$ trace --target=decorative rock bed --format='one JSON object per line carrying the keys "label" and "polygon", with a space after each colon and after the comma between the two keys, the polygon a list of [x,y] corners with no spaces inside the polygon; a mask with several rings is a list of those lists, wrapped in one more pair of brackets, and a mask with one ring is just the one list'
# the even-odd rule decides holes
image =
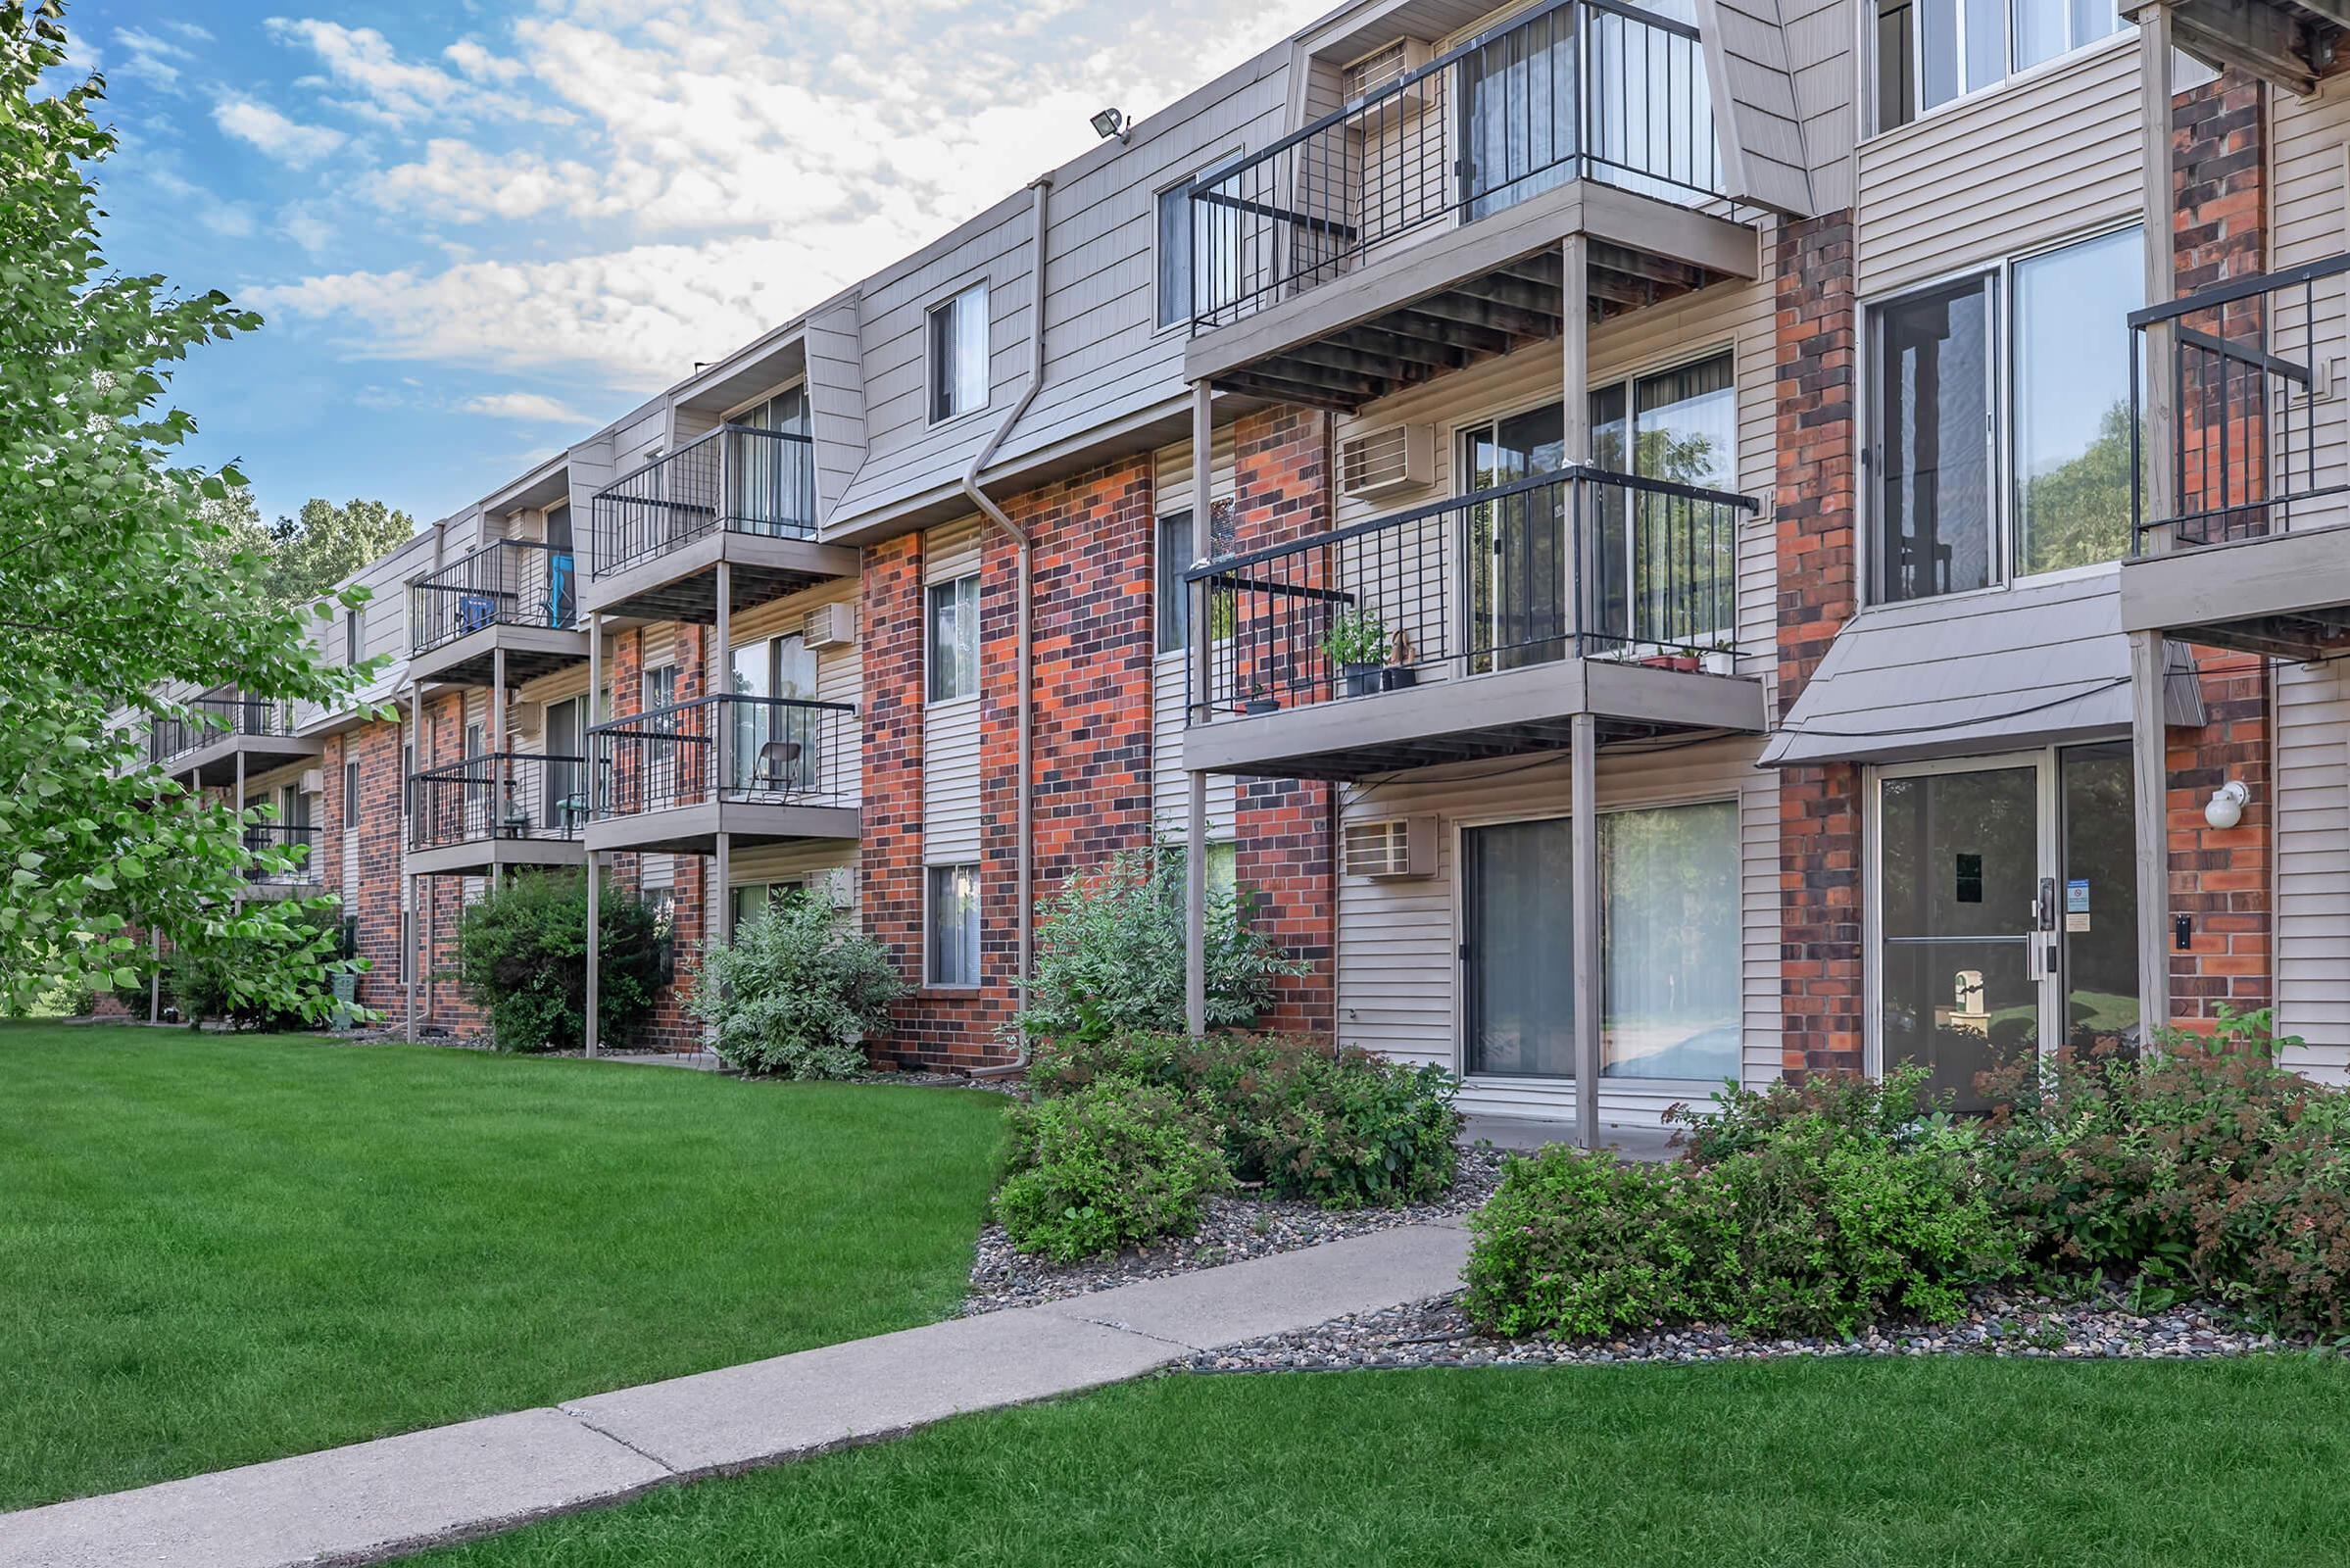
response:
{"label": "decorative rock bed", "polygon": [[1601,1342],[1509,1341],[1483,1336],[1466,1318],[1455,1295],[1352,1317],[1193,1357],[1183,1369],[1209,1373],[1627,1363],[1689,1363],[1799,1357],[1983,1354],[2053,1359],[2187,1359],[2304,1348],[2310,1343],[2258,1332],[2208,1303],[2186,1303],[2159,1312],[2133,1312],[2124,1298],[2109,1292],[2069,1302],[2015,1290],[1979,1293],[1965,1320],[1949,1325],[1886,1324],[1847,1341],[1828,1338],[1759,1340],[1704,1327],[1657,1330]]}
{"label": "decorative rock bed", "polygon": [[1480,1149],[1462,1151],[1454,1187],[1444,1197],[1426,1203],[1334,1211],[1303,1200],[1238,1195],[1208,1200],[1198,1235],[1168,1239],[1157,1246],[1065,1265],[1015,1252],[1000,1225],[988,1225],[981,1233],[964,1311],[965,1316],[1060,1299],[1131,1283],[1293,1250],[1394,1227],[1459,1219],[1483,1205],[1498,1181],[1502,1152]]}

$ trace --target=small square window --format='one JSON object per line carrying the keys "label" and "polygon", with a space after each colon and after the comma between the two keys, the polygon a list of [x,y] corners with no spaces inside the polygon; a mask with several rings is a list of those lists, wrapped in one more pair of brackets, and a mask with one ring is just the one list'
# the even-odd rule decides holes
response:
{"label": "small square window", "polygon": [[978,865],[972,864],[929,866],[927,873],[926,983],[935,986],[977,986],[980,982],[980,924]]}
{"label": "small square window", "polygon": [[979,690],[979,636],[978,576],[973,574],[929,587],[928,662],[928,698],[934,703],[975,696]]}
{"label": "small square window", "polygon": [[990,340],[987,286],[984,282],[971,286],[929,310],[930,422],[939,423],[985,407],[989,400],[989,362]]}

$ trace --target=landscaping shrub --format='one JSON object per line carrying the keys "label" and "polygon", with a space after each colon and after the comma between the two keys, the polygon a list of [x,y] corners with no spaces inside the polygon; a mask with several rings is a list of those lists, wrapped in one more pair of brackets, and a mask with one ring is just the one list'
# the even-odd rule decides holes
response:
{"label": "landscaping shrub", "polygon": [[[1182,849],[1161,845],[1114,853],[1095,869],[1070,875],[1039,908],[1031,993],[1018,1024],[1031,1039],[1096,1043],[1135,1031],[1180,1031],[1185,1028],[1186,885]],[[1278,978],[1306,969],[1248,922],[1255,900],[1243,891],[1210,887],[1205,914],[1206,1019],[1212,1029],[1249,1026],[1271,1006]]]}
{"label": "landscaping shrub", "polygon": [[1692,1155],[1687,1163],[1642,1170],[1561,1147],[1508,1164],[1495,1199],[1476,1218],[1467,1305],[1478,1322],[1497,1332],[1573,1337],[1676,1322],[1710,1322],[1762,1335],[1849,1334],[1889,1313],[1946,1322],[1961,1314],[1969,1287],[2016,1274],[2022,1267],[2021,1235],[1990,1191],[1977,1129],[1953,1121],[1922,1099],[1918,1074],[1894,1073],[1884,1083],[1818,1083],[1725,1095],[1715,1112],[1679,1111]]}
{"label": "landscaping shrub", "polygon": [[[319,1018],[332,993],[328,968],[340,923],[329,909],[295,910],[284,926],[264,927],[259,934],[243,935],[232,925],[225,934],[199,947],[176,950],[167,958],[164,991],[191,1026],[207,1021],[225,1022],[235,1030],[299,1030],[314,1027],[313,1009]],[[318,962],[314,982],[296,998],[297,1006],[270,1005],[259,999],[249,982],[251,976],[275,970],[304,950]],[[149,1001],[143,985],[124,1004],[143,1017]]]}
{"label": "landscaping shrub", "polygon": [[1042,1095],[1066,1094],[1105,1078],[1164,1087],[1181,1098],[1208,1128],[1236,1176],[1280,1196],[1308,1199],[1336,1207],[1416,1200],[1444,1193],[1454,1178],[1459,1116],[1453,1105],[1455,1083],[1441,1067],[1399,1064],[1357,1050],[1331,1051],[1315,1042],[1276,1036],[1219,1035],[1196,1043],[1179,1034],[1134,1033],[1100,1041],[1051,1040],[1038,1044],[1029,1082]]}
{"label": "landscaping shrub", "polygon": [[1063,1262],[1196,1230],[1203,1199],[1232,1185],[1230,1171],[1179,1097],[1164,1088],[1106,1079],[1072,1094],[1018,1106],[1011,1117],[1012,1141],[1008,1174],[995,1198],[995,1211],[1017,1249]]}
{"label": "landscaping shrub", "polygon": [[1510,1158],[1497,1192],[1471,1221],[1476,1240],[1465,1273],[1464,1308],[1479,1325],[1505,1336],[1600,1337],[1620,1330],[1706,1318],[1712,1303],[1702,1290],[1712,1259],[1699,1257],[1693,1247],[1711,1238],[1709,1228],[1693,1226],[1687,1212],[1694,1188],[1668,1166],[1620,1161],[1610,1150],[1588,1154],[1564,1146],[1552,1146],[1532,1156]]}
{"label": "landscaping shrub", "polygon": [[2117,1052],[2063,1053],[2047,1064],[2020,1063],[1994,1085],[2006,1104],[1991,1122],[1986,1151],[1999,1198],[2024,1232],[2033,1259],[2054,1268],[2092,1268],[2134,1280],[2141,1299],[2154,1306],[2188,1294],[2210,1295],[2286,1328],[2339,1331],[2350,1324],[2350,1092],[2315,1083],[2275,1064],[2279,1046],[2266,1012],[2226,1016],[2215,1039],[2178,1034],[2144,1060]]}
{"label": "landscaping shrub", "polygon": [[[464,995],[488,1016],[495,1047],[511,1053],[577,1049],[585,1039],[586,883],[584,871],[521,874],[502,887],[490,889],[461,916],[457,934],[457,973]],[[660,981],[661,956],[654,913],[649,906],[607,882],[600,895],[599,1029],[609,1038],[623,1038],[647,1014]]]}
{"label": "landscaping shrub", "polygon": [[728,1063],[746,1071],[799,1078],[843,1078],[861,1072],[867,1064],[860,1039],[887,1026],[890,1007],[905,991],[884,948],[861,932],[824,899],[797,891],[751,919],[736,932],[732,945],[713,946],[704,952],[689,1006],[714,1029],[716,1051]]}

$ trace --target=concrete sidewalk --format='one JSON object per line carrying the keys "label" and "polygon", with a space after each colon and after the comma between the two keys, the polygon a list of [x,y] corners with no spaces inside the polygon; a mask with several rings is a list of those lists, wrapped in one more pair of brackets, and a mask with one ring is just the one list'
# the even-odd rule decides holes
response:
{"label": "concrete sidewalk", "polygon": [[760,1467],[900,1434],[955,1414],[1032,1401],[1133,1378],[1201,1351],[1451,1291],[1469,1249],[1466,1231],[1446,1224],[1397,1228],[1297,1251],[1108,1290],[1065,1301],[948,1322],[506,1415],[0,1516],[0,1562],[12,1568],[260,1568],[373,1562],[565,1511],[620,1500],[663,1484]]}

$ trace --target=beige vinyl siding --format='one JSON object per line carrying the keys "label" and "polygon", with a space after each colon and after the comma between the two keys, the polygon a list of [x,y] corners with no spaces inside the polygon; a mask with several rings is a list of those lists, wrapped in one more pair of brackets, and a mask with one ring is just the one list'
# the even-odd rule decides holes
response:
{"label": "beige vinyl siding", "polygon": [[2340,1081],[2350,1076],[2350,689],[2340,662],[2314,666],[2282,666],[2277,671],[2275,762],[2277,1026],[2279,1035],[2299,1035],[2306,1043],[2285,1064]]}
{"label": "beige vinyl siding", "polygon": [[[2277,1030],[2308,1042],[2287,1063],[2338,1082],[2350,1076],[2350,686],[2341,663],[2277,667],[2275,680],[2276,959]],[[2270,267],[2279,269],[2319,261],[2350,249],[2350,190],[2345,189],[2346,159],[2350,154],[2350,100],[2335,92],[2306,100],[2271,94]],[[2337,395],[2315,408],[2321,485],[2342,484],[2350,449],[2344,399]],[[2343,320],[2345,283],[2338,277],[2319,285],[2318,364],[2337,364],[2350,352]],[[2300,299],[2279,299],[2276,327],[2280,352],[2300,357]],[[2345,521],[2339,502],[2295,510],[2296,526]],[[2298,434],[2312,411],[2303,403],[2293,410]]]}
{"label": "beige vinyl siding", "polygon": [[864,459],[866,447],[866,416],[856,300],[837,301],[810,316],[805,336],[819,522],[828,520]]}
{"label": "beige vinyl siding", "polygon": [[1855,51],[1858,23],[1851,0],[1779,0],[1778,10],[1809,173],[1813,213],[1833,213],[1850,204],[1853,187],[1853,151],[1858,132],[1860,63]]}
{"label": "beige vinyl siding", "polygon": [[1862,295],[1878,294],[2133,218],[2141,211],[2137,41],[2128,28],[2100,46],[1863,143],[1859,148],[1855,275]]}
{"label": "beige vinyl siding", "polygon": [[851,871],[852,908],[856,907],[858,880],[855,873],[858,860],[857,844],[847,841],[794,841],[734,850],[729,866],[729,887],[795,881],[812,873],[845,868]]}
{"label": "beige vinyl siding", "polygon": [[[1367,799],[1355,788],[1344,812],[1345,822],[1432,814],[1439,819],[1437,874],[1425,880],[1382,881],[1340,875],[1337,971],[1339,1039],[1403,1059],[1458,1068],[1462,1023],[1459,944],[1458,832],[1463,823],[1568,814],[1570,786],[1564,756],[1498,776],[1491,762],[1384,781]],[[1776,778],[1752,765],[1759,747],[1752,739],[1733,739],[1652,756],[1602,753],[1597,794],[1601,808],[1735,799],[1740,808],[1742,1079],[1751,1085],[1766,1082],[1780,1072],[1778,791]],[[1565,1117],[1573,1113],[1572,1086],[1481,1079],[1464,1086],[1461,1104],[1474,1112]],[[1615,1121],[1651,1121],[1674,1101],[1704,1098],[1702,1085],[1603,1085],[1602,1116]]]}
{"label": "beige vinyl siding", "polygon": [[[929,703],[927,662],[924,659],[923,841],[926,864],[969,863],[981,858],[982,819],[980,740],[982,698],[974,697],[944,704]],[[930,530],[925,539],[922,615],[925,656],[928,636],[928,587],[979,570],[983,557],[980,522],[973,520]]]}
{"label": "beige vinyl siding", "polygon": [[1815,211],[1793,75],[1776,0],[1696,0],[1695,11],[1713,101],[1718,141],[1729,193],[1776,210],[1806,214]]}
{"label": "beige vinyl siding", "polygon": [[[1153,663],[1152,786],[1154,829],[1163,836],[1181,840],[1188,832],[1190,784],[1181,760],[1187,724],[1186,703],[1188,651],[1156,653]],[[1187,440],[1154,453],[1153,518],[1190,509],[1193,495],[1192,445]],[[1231,776],[1210,775],[1206,786],[1210,840],[1220,842],[1234,837],[1237,784]],[[1235,481],[1234,426],[1228,423],[1215,427],[1211,444],[1211,489],[1218,500],[1230,498]],[[1204,549],[1204,541],[1196,531],[1195,542]]]}

